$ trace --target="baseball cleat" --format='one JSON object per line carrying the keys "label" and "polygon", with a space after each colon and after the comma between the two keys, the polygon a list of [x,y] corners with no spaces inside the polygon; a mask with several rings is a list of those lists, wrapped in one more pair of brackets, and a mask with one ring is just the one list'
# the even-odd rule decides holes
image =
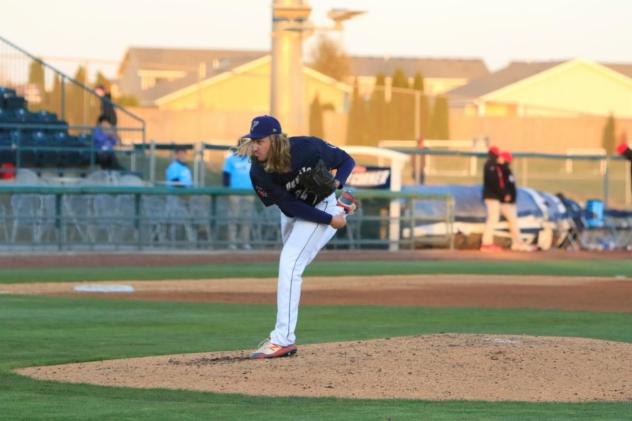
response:
{"label": "baseball cleat", "polygon": [[272,343],[269,338],[264,341],[256,351],[250,354],[250,359],[258,359],[271,358],[284,357],[294,355],[297,351],[297,347],[293,344],[286,346],[277,345]]}

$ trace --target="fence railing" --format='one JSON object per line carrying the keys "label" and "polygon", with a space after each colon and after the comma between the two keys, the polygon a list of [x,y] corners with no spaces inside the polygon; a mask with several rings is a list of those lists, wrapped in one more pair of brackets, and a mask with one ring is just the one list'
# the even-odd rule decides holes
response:
{"label": "fence railing", "polygon": [[[601,198],[608,207],[632,207],[632,188],[630,176],[630,162],[619,156],[598,154],[559,154],[520,152],[512,152],[514,160],[510,165],[520,187],[528,187],[552,193],[560,192],[579,201],[597,198]],[[413,155],[412,166],[406,170],[410,172],[404,181],[409,183],[420,182],[426,184],[480,184],[482,180],[482,169],[488,153],[484,152],[449,150],[440,150],[424,148],[393,148],[394,150]]]}
{"label": "fence railing", "polygon": [[[238,190],[223,188],[193,188],[77,186],[43,186],[1,185],[0,190],[0,250],[142,250],[165,249],[223,249],[240,248],[255,249],[278,248],[282,245],[277,206],[264,208],[249,190]],[[348,225],[336,235],[328,247],[337,248],[365,248],[390,249],[432,246],[453,247],[454,203],[451,196],[423,195],[416,193],[360,190],[355,193],[361,202],[360,211],[348,218]],[[444,223],[446,230],[438,236],[415,237],[401,232],[412,233],[418,225]],[[417,200],[437,201],[444,214],[431,216],[415,214],[414,205]],[[390,203],[395,199],[401,203],[399,215],[389,214]]]}
{"label": "fence railing", "polygon": [[57,114],[60,119],[68,123],[70,132],[95,126],[102,102],[106,102],[112,105],[115,110],[130,117],[136,124],[131,127],[116,127],[124,141],[128,143],[145,142],[145,121],[137,115],[104,97],[99,96],[93,89],[88,86],[88,75],[78,73],[73,77],[67,75],[3,37],[0,35],[0,86],[15,89],[19,95],[24,96],[27,101],[28,110],[34,112],[46,110]]}
{"label": "fence railing", "polygon": [[[554,194],[559,193],[580,202],[600,197],[611,208],[632,208],[632,189],[630,177],[630,163],[618,156],[528,153],[516,152],[511,167],[520,187],[528,187]],[[116,148],[114,152],[125,169],[136,173],[153,185],[160,185],[164,180],[164,171],[173,157],[171,152],[178,148],[184,148],[190,151],[187,161],[192,168],[194,187],[221,186],[222,164],[226,153],[232,147],[204,142],[183,144],[174,143],[158,143],[152,142]],[[413,155],[410,165],[405,167],[402,176],[403,184],[415,184],[418,180],[425,184],[480,184],[482,180],[482,169],[487,155],[481,152],[440,150],[409,148],[397,148],[396,150]],[[16,144],[0,147],[0,156],[4,152],[18,153],[18,149],[33,152],[41,148],[32,145],[24,148]],[[90,167],[72,169],[84,175],[96,168]],[[58,148],[56,152],[62,156],[70,149]],[[46,168],[32,168],[42,173]],[[569,174],[569,160],[572,170]]]}
{"label": "fence railing", "polygon": [[[94,127],[86,126],[73,126],[74,135],[68,134],[68,127],[64,124],[20,124],[0,122],[0,132],[5,131],[5,136],[0,135],[0,163],[13,163],[16,168],[4,168],[4,172],[16,172],[21,168],[28,168],[40,173],[54,173],[83,176],[101,168],[101,164],[98,159],[100,155],[106,153],[95,147],[93,136]],[[127,170],[136,171],[137,163],[142,156],[135,147],[123,145],[115,148],[107,153],[118,158]],[[120,128],[119,133],[134,132],[141,130],[132,128]]]}
{"label": "fence railing", "polygon": [[[554,194],[561,193],[578,201],[600,198],[611,207],[632,207],[632,189],[630,177],[630,163],[619,156],[556,154],[515,152],[511,167],[520,187],[529,187]],[[410,165],[404,168],[402,179],[404,184],[480,184],[482,180],[482,170],[487,154],[482,152],[443,150],[410,148],[392,148],[398,151],[413,155]],[[201,187],[217,184],[221,178],[221,166],[226,152],[232,150],[230,146],[203,142],[181,145],[191,150],[190,162],[193,168],[194,185]],[[149,167],[145,166],[142,172],[149,181],[161,180],[163,176],[162,171],[170,159],[164,153],[181,146],[175,143],[158,143],[153,146],[151,141],[136,150],[146,153],[145,162]],[[142,154],[137,154],[137,159],[142,159]],[[161,160],[155,158],[163,153]],[[569,173],[569,161],[572,171]]]}

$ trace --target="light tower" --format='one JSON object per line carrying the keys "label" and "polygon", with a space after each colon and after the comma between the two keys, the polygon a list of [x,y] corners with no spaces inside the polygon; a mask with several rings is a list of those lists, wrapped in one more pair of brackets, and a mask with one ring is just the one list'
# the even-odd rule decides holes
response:
{"label": "light tower", "polygon": [[334,27],[316,27],[307,22],[312,9],[306,0],[273,0],[272,21],[272,53],[270,95],[270,113],[281,121],[285,132],[296,135],[305,133],[304,120],[305,105],[303,96],[304,92],[303,81],[303,40],[315,31],[324,30],[342,30],[342,22],[364,12],[335,9],[329,12],[328,16],[334,21]]}
{"label": "light tower", "polygon": [[286,133],[291,133],[295,135],[302,134],[304,127],[302,53],[303,29],[312,9],[302,0],[274,0],[272,20],[272,61],[271,65],[270,106],[271,114],[280,120]]}

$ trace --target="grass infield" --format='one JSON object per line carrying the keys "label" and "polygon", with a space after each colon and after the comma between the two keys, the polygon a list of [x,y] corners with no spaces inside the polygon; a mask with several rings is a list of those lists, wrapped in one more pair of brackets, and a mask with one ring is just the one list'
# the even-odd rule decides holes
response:
{"label": "grass infield", "polygon": [[[412,274],[466,274],[521,275],[580,276],[595,276],[612,277],[619,276],[632,277],[632,260],[558,260],[554,261],[378,261],[314,262],[306,271],[306,276],[381,275]],[[84,268],[80,267],[35,269],[25,268],[0,270],[0,283],[39,282],[70,282],[75,281],[201,279],[245,277],[277,277],[278,263],[254,263],[252,264],[218,264],[158,267],[120,267]]]}
{"label": "grass infield", "polygon": [[[59,420],[108,419],[112,420],[287,419],[395,420],[404,419],[625,419],[632,414],[632,403],[589,403],[575,404],[503,402],[499,403],[452,401],[439,402],[406,400],[358,400],[323,398],[268,398],[168,390],[140,390],[34,381],[11,373],[11,368],[38,365],[150,355],[252,348],[269,329],[274,317],[275,306],[111,300],[99,299],[0,295],[0,420],[40,419]],[[578,336],[632,342],[632,313],[598,313],[521,309],[457,309],[357,306],[311,306],[301,308],[300,343],[309,343],[445,332]]]}

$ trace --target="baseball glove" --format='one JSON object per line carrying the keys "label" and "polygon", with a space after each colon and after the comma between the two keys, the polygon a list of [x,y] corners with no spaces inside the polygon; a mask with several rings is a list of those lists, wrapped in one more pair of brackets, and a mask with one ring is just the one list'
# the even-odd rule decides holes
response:
{"label": "baseball glove", "polygon": [[314,204],[318,203],[327,197],[336,190],[336,183],[333,175],[329,171],[323,161],[319,160],[312,170],[301,175],[299,182],[306,192],[307,192],[314,197]]}
{"label": "baseball glove", "polygon": [[353,214],[359,207],[359,203],[347,189],[340,194],[337,201],[337,205],[343,208],[346,214],[349,215]]}

